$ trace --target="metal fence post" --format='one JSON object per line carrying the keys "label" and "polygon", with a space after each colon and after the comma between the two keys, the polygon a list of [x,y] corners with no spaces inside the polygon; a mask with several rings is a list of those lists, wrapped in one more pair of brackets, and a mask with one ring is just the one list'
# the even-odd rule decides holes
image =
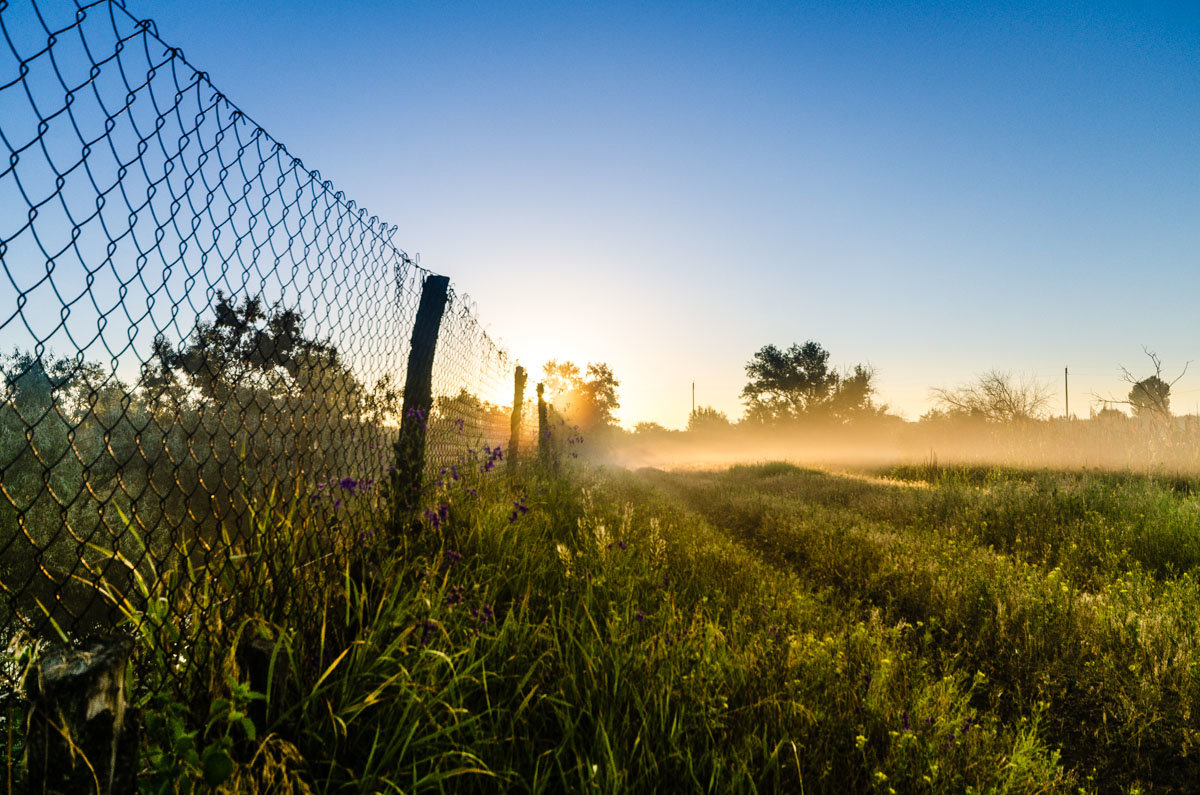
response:
{"label": "metal fence post", "polygon": [[524,392],[527,381],[527,373],[524,367],[517,365],[514,375],[514,395],[510,426],[510,437],[508,455],[508,467],[510,471],[516,469],[519,453],[519,439],[521,431],[521,424]]}
{"label": "metal fence post", "polygon": [[31,673],[26,687],[30,705],[27,740],[29,791],[33,793],[91,793],[98,795],[135,792],[138,767],[138,737],[136,716],[127,703],[125,687],[126,665],[132,646],[131,640],[95,641],[85,649],[63,648],[49,652]]}
{"label": "metal fence post", "polygon": [[393,501],[393,523],[399,528],[406,513],[415,506],[421,489],[425,462],[427,429],[432,405],[432,373],[438,334],[448,295],[449,277],[430,275],[425,278],[412,335],[403,396],[403,408],[399,435],[394,447],[396,457],[395,470],[392,477]]}

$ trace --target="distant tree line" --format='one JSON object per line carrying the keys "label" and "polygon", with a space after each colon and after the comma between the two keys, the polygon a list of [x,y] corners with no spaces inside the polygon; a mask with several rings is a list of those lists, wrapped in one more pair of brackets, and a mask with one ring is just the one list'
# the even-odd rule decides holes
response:
{"label": "distant tree line", "polygon": [[[888,413],[888,406],[877,401],[874,367],[860,363],[841,371],[830,365],[831,353],[818,343],[812,340],[782,348],[772,344],[761,347],[744,366],[748,380],[740,394],[746,411],[736,424],[724,413],[710,406],[697,406],[688,417],[688,432],[713,433],[736,427],[809,424],[842,425],[884,421],[894,424],[902,419]],[[973,380],[954,387],[934,387],[929,391],[934,406],[920,418],[921,422],[950,423],[1020,424],[1047,419],[1052,389],[1036,379],[994,369],[983,372]],[[1187,366],[1172,380],[1165,379],[1160,358],[1147,349],[1154,372],[1141,378],[1121,367],[1122,377],[1131,386],[1125,399],[1094,396],[1102,408],[1094,415],[1100,417],[1126,417],[1112,406],[1127,405],[1135,419],[1169,419],[1171,390],[1187,371]],[[655,421],[635,424],[633,432],[638,435],[667,433],[667,429]]]}

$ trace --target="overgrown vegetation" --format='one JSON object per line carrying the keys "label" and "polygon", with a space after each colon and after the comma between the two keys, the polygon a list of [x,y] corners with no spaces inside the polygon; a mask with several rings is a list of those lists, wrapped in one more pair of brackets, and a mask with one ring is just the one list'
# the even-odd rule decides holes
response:
{"label": "overgrown vegetation", "polygon": [[883,474],[918,479],[932,487],[917,488],[870,479],[837,477],[784,465],[736,467],[724,474],[650,474],[649,480],[707,518],[761,558],[797,575],[805,585],[853,615],[877,617],[882,625],[905,627],[901,645],[935,670],[952,674],[978,670],[982,674],[971,693],[971,705],[1006,726],[1037,720],[1039,742],[1062,753],[1059,761],[1074,786],[1103,791],[1191,791],[1200,772],[1196,757],[1200,728],[1196,672],[1200,654],[1197,522],[1200,508],[1187,479],[1080,473],[904,468]]}
{"label": "overgrown vegetation", "polygon": [[[887,471],[888,479],[832,476],[783,464],[736,468],[722,473],[490,472],[486,457],[442,473],[419,528],[392,545],[383,535],[377,494],[357,493],[335,514],[256,505],[253,534],[202,578],[157,572],[134,583],[163,590],[124,604],[140,630],[144,724],[141,783],[149,791],[188,791],[217,782],[225,791],[680,791],[929,792],[1186,791],[1197,778],[1196,664],[1200,662],[1197,503],[1186,484],[1135,477],[926,468]],[[339,569],[289,565],[305,555],[288,541],[314,538],[316,526],[362,551]],[[269,652],[273,673],[266,693],[252,692],[242,650],[252,641]],[[181,633],[189,644],[225,660],[206,669],[183,666],[173,653]],[[280,593],[309,606],[304,622],[272,611]],[[281,578],[245,579],[239,571],[271,565]]]}

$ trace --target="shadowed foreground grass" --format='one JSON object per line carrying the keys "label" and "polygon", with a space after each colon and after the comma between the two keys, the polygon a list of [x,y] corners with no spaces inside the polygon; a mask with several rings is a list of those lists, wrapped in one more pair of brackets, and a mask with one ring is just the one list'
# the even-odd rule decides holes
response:
{"label": "shadowed foreground grass", "polygon": [[[1200,593],[1193,576],[1197,505],[1187,492],[1139,478],[1118,483],[1086,475],[940,477],[927,489],[768,465],[711,473],[615,472],[581,469],[567,477],[445,478],[418,530],[390,549],[373,523],[378,505],[347,505],[335,531],[351,526],[366,560],[332,576],[295,575],[287,594],[311,607],[309,620],[291,626],[270,620],[271,593],[228,600],[216,570],[202,588],[175,587],[167,597],[196,622],[150,619],[142,639],[152,678],[178,678],[162,637],[196,627],[201,645],[218,621],[238,638],[259,637],[272,649],[273,684],[265,699],[251,692],[232,652],[216,675],[187,682],[192,698],[159,697],[146,704],[142,786],[149,791],[184,791],[213,782],[228,791],[383,791],[1040,792],[1186,790],[1196,781]],[[263,538],[302,537],[295,524],[318,519],[263,510],[257,516]],[[261,565],[281,547],[262,544],[231,565]]]}

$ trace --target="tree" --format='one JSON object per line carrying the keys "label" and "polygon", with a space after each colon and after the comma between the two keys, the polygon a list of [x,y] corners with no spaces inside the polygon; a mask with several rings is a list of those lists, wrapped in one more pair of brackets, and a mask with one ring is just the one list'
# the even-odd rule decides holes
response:
{"label": "tree", "polygon": [[1105,405],[1098,410],[1092,409],[1091,418],[1094,421],[1105,423],[1122,422],[1128,419],[1127,415],[1119,410]]}
{"label": "tree", "polygon": [[710,406],[700,406],[690,414],[687,427],[687,431],[708,431],[729,428],[731,424],[726,414]]}
{"label": "tree", "polygon": [[1162,363],[1157,354],[1143,347],[1144,353],[1149,357],[1154,368],[1154,374],[1138,380],[1127,368],[1121,367],[1123,380],[1132,385],[1125,401],[1131,408],[1135,417],[1152,417],[1164,419],[1170,417],[1170,390],[1186,373],[1191,362],[1186,363],[1178,376],[1168,383],[1162,376]]}
{"label": "tree", "polygon": [[932,388],[931,393],[936,406],[947,414],[974,417],[995,422],[1013,422],[1037,419],[1043,414],[1050,398],[1050,390],[1047,385],[1032,379],[1018,379],[1009,372],[990,370],[979,375],[975,382],[955,388]]}
{"label": "tree", "polygon": [[[506,431],[509,427],[511,410],[480,399],[464,387],[454,396],[438,396],[435,402],[435,424],[448,427],[458,424],[472,437],[483,434],[488,440],[499,431]],[[473,442],[475,438],[468,438]]]}
{"label": "tree", "polygon": [[1170,415],[1170,391],[1171,385],[1158,376],[1154,375],[1134,383],[1128,395],[1128,402],[1132,409],[1135,416],[1159,415],[1165,417]]}
{"label": "tree", "polygon": [[1132,386],[1125,400],[1092,394],[1106,409],[1114,405],[1129,405],[1134,417],[1166,419],[1170,417],[1170,390],[1186,373],[1191,362],[1186,362],[1179,375],[1169,382],[1162,376],[1162,361],[1156,353],[1143,346],[1143,351],[1149,358],[1154,369],[1154,374],[1140,379],[1124,366],[1120,367],[1122,380]]}
{"label": "tree", "polygon": [[548,398],[558,413],[582,430],[586,431],[616,425],[615,410],[619,408],[618,388],[620,384],[609,366],[604,363],[589,363],[583,374],[577,365],[569,361],[551,360],[544,365],[544,382]]}
{"label": "tree", "polygon": [[153,456],[176,467],[158,466],[150,477],[170,479],[166,488],[173,497],[181,495],[192,512],[219,520],[227,511],[241,512],[248,497],[281,483],[280,499],[288,497],[299,476],[310,482],[351,475],[376,479],[383,473],[383,457],[364,458],[362,449],[377,449],[388,443],[388,426],[394,422],[401,390],[389,379],[380,379],[370,391],[357,377],[332,343],[305,335],[303,317],[297,309],[267,304],[258,296],[238,299],[217,293],[212,320],[199,321],[185,339],[174,345],[162,336],[154,341],[153,355],[143,369],[141,394],[150,405],[154,418],[146,427],[161,430]]}
{"label": "tree", "polygon": [[296,311],[276,305],[266,309],[261,298],[247,296],[239,306],[218,290],[214,321],[199,321],[185,345],[174,351],[163,337],[155,338],[152,361],[145,368],[143,383],[164,387],[173,384],[175,373],[181,373],[205,396],[217,401],[228,401],[247,389],[260,388],[277,391],[284,385],[299,385],[305,380],[317,382],[309,385],[324,391],[330,387],[329,378],[333,378],[337,386],[359,391],[357,383],[340,383],[337,371],[345,370],[333,345],[304,337],[302,316]]}
{"label": "tree", "polygon": [[876,406],[873,401],[874,387],[872,382],[875,374],[873,368],[859,364],[851,371],[840,375],[837,387],[830,397],[828,409],[833,416],[846,419],[880,415],[886,410],[887,406]]}
{"label": "tree", "polygon": [[668,429],[656,422],[650,421],[636,423],[632,432],[636,435],[646,435],[667,433]]}
{"label": "tree", "polygon": [[745,368],[750,380],[743,389],[742,396],[747,405],[747,419],[752,422],[775,422],[794,419],[804,416],[824,416],[845,420],[864,413],[874,413],[876,409],[872,403],[874,370],[868,366],[856,365],[852,372],[841,374],[829,367],[830,353],[816,342],[809,341],[801,345],[793,344],[786,351],[768,344],[756,352]]}

